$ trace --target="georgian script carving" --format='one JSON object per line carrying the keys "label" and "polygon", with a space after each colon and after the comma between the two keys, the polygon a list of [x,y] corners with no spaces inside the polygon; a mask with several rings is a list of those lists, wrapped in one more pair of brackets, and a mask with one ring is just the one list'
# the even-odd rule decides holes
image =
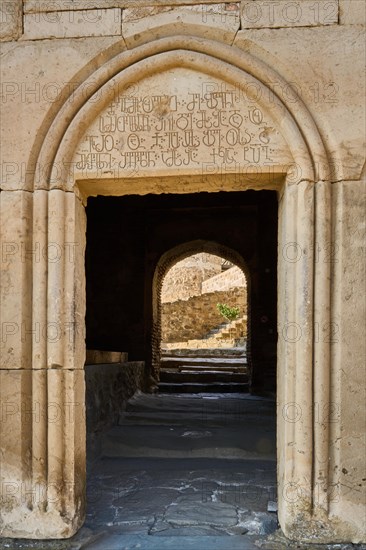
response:
{"label": "georgian script carving", "polygon": [[[176,91],[173,84],[166,86],[168,93],[144,93],[151,76],[138,87],[134,86],[117,97],[100,115],[84,136],[79,149],[76,154],[76,169],[85,172],[125,170],[131,173],[149,170],[157,167],[168,170],[185,168],[197,169],[204,163],[211,163],[220,166],[272,165],[276,160],[278,145],[282,138],[270,120],[256,102],[243,98],[240,89],[221,89],[224,83],[210,82],[211,91],[206,91],[207,82],[198,86],[194,79],[186,78],[187,89]],[[200,91],[191,91],[194,84]]]}

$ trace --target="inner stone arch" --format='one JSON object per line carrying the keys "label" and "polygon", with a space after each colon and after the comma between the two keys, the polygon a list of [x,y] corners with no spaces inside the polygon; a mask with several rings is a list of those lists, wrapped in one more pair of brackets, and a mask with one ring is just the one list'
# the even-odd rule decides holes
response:
{"label": "inner stone arch", "polygon": [[250,272],[246,263],[242,256],[234,250],[217,242],[200,240],[196,240],[175,247],[161,256],[155,270],[153,281],[153,289],[152,293],[153,303],[152,344],[152,373],[158,380],[159,378],[161,355],[162,333],[162,296],[164,281],[170,270],[180,262],[196,254],[204,253],[224,259],[240,269],[245,276],[246,284],[246,305],[247,325],[246,348],[247,357],[250,358],[251,309],[250,290]]}

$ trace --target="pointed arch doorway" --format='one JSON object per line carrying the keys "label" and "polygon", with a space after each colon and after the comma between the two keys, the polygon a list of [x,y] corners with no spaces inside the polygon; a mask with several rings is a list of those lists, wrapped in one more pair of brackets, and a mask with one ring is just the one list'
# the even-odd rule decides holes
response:
{"label": "pointed arch doorway", "polygon": [[[246,52],[198,37],[168,37],[113,56],[85,80],[52,114],[37,138],[27,173],[29,190],[34,191],[29,203],[33,218],[33,242],[78,243],[72,269],[61,262],[48,266],[45,259],[34,266],[26,294],[30,298],[28,314],[45,322],[73,328],[72,339],[66,332],[55,342],[36,342],[27,359],[34,383],[25,385],[28,399],[44,408],[56,400],[63,409],[66,401],[83,403],[84,330],[85,292],[84,284],[85,202],[88,196],[144,194],[233,191],[251,189],[273,189],[279,195],[279,234],[278,327],[279,407],[293,402],[303,412],[297,423],[290,423],[278,414],[278,449],[279,513],[281,525],[288,536],[296,538],[306,531],[323,536],[318,518],[329,523],[328,477],[329,429],[313,421],[313,402],[324,408],[329,400],[329,341],[315,344],[314,327],[329,324],[330,309],[329,264],[316,264],[313,256],[314,244],[324,248],[330,240],[331,219],[322,214],[329,211],[330,185],[327,157],[320,135],[310,114],[300,100],[291,106],[271,88],[270,82],[286,84],[279,74]],[[85,497],[85,448],[83,444],[85,425],[81,415],[73,425],[67,425],[63,415],[57,424],[31,422],[34,460],[19,457],[18,477],[44,489],[36,509],[25,508],[21,498],[5,516],[8,526],[5,535],[31,534],[33,518],[42,521],[44,538],[69,537],[83,522]],[[196,120],[204,146],[194,156],[194,134],[184,134],[188,150],[178,156],[176,148],[148,142],[149,147],[142,149],[143,139],[154,139],[146,116],[149,112],[158,117],[178,111],[182,133],[189,131],[190,113],[202,111],[202,97],[206,107]],[[106,138],[106,129],[122,132],[126,120],[107,119],[116,100],[126,111],[137,104],[142,118],[127,145]],[[230,109],[235,106],[224,122],[232,125],[225,133],[226,146],[211,144],[215,138],[207,124],[220,119],[207,120],[207,112],[222,104],[221,110]],[[13,453],[5,448],[2,472],[14,479]],[[206,97],[202,87],[207,78],[217,86],[219,95]],[[248,143],[249,137],[237,131],[245,122],[248,130],[257,145]],[[291,246],[302,253],[297,257],[286,254]],[[188,74],[189,89],[178,87]],[[131,93],[131,82],[138,83],[138,95]],[[300,328],[301,338],[293,338],[291,330]],[[288,490],[295,487],[295,497],[289,498]],[[227,86],[239,90],[237,97]],[[240,162],[235,162],[235,150],[240,156]],[[182,97],[179,90],[185,90],[187,97]],[[115,148],[118,162],[111,155]]]}

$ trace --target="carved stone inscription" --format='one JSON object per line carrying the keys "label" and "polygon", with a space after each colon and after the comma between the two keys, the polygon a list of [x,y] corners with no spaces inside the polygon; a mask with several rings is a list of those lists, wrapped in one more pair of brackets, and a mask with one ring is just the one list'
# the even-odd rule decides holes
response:
{"label": "carved stone inscription", "polygon": [[[221,166],[269,166],[275,163],[289,161],[281,155],[286,149],[282,138],[257,102],[247,100],[240,89],[229,88],[227,84],[217,81],[193,82],[197,91],[192,91],[192,79],[187,75],[185,79],[179,78],[180,86],[178,90],[170,73],[169,85],[160,85],[157,94],[146,85],[153,77],[148,78],[140,87],[133,86],[117,97],[101,114],[85,134],[75,158],[77,172],[108,174],[112,172],[121,176],[141,175],[157,169],[164,172],[178,171],[201,172],[203,163]],[[168,84],[166,77],[162,76],[162,83]],[[181,85],[186,82],[186,89]]]}

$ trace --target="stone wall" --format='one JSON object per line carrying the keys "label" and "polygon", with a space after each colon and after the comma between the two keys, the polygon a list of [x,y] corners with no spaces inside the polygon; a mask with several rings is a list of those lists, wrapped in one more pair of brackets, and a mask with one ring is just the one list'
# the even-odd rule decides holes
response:
{"label": "stone wall", "polygon": [[[163,196],[194,194],[209,202],[209,195],[277,192],[279,213],[269,217],[260,206],[240,213],[231,204],[224,224],[222,195],[214,216],[197,211],[194,227],[189,212],[180,217],[181,203],[162,222],[161,210],[151,211],[148,223],[118,216],[108,235],[102,235],[100,209],[96,215],[95,230],[105,253],[89,268],[96,273],[88,292],[90,348],[123,349],[147,355],[151,342],[148,322],[153,318],[151,293],[154,270],[162,254],[194,238],[218,242],[237,251],[245,259],[250,275],[253,378],[257,372],[254,356],[278,341],[278,505],[280,526],[290,539],[310,542],[365,542],[364,513],[365,456],[364,441],[364,264],[365,129],[364,125],[365,7],[364,0],[290,1],[192,2],[188,0],[114,0],[8,0],[0,3],[1,74],[1,183],[0,204],[2,249],[0,303],[2,326],[0,376],[1,401],[12,409],[0,428],[1,484],[19,488],[1,502],[0,531],[4,537],[69,538],[83,523],[85,507],[85,424],[81,411],[68,423],[69,403],[84,407],[85,311],[85,205],[88,197],[138,195]],[[49,423],[48,409],[56,404],[64,414]],[[275,269],[278,260],[278,318],[273,303],[276,297]],[[278,256],[268,242],[275,241],[279,222]],[[42,488],[39,505],[33,506],[32,495]],[[40,409],[39,418],[27,412]],[[129,247],[124,241],[133,232]]]}
{"label": "stone wall", "polygon": [[193,296],[201,294],[202,290],[202,282],[221,272],[221,266],[223,259],[217,256],[205,253],[201,253],[189,257],[179,262],[171,268],[164,279],[161,298],[162,303],[169,302],[173,302],[177,300],[186,300]]}
{"label": "stone wall", "polygon": [[189,257],[179,262],[169,270],[164,280],[161,299],[162,305],[162,343],[180,342],[202,338],[225,321],[216,308],[218,302],[225,303],[232,307],[239,306],[241,314],[245,314],[247,309],[246,300],[246,279],[242,270],[235,266],[223,272],[222,268],[223,258],[205,253],[201,253]]}
{"label": "stone wall", "polygon": [[99,350],[92,350],[86,349],[86,358],[85,365],[107,364],[111,364],[126,363],[128,360],[128,353],[124,352],[105,351]]}
{"label": "stone wall", "polygon": [[128,399],[133,396],[136,391],[141,390],[143,391],[145,387],[145,366],[143,362],[127,362],[129,363],[86,365],[85,370],[86,394],[86,417],[87,439],[87,456],[88,462],[93,461],[99,454],[99,446],[101,433],[113,425],[117,425],[120,415],[124,410]]}
{"label": "stone wall", "polygon": [[235,266],[225,271],[206,280],[202,284],[202,294],[207,292],[222,291],[229,290],[236,287],[247,286],[246,278],[242,270],[238,267]]}
{"label": "stone wall", "polygon": [[231,307],[239,306],[241,315],[246,313],[246,288],[235,288],[228,291],[218,291],[193,297],[188,300],[180,300],[175,302],[162,304],[162,343],[179,342],[194,339],[201,339],[212,330],[225,322],[225,318],[219,313],[216,306],[218,302],[225,303]]}

